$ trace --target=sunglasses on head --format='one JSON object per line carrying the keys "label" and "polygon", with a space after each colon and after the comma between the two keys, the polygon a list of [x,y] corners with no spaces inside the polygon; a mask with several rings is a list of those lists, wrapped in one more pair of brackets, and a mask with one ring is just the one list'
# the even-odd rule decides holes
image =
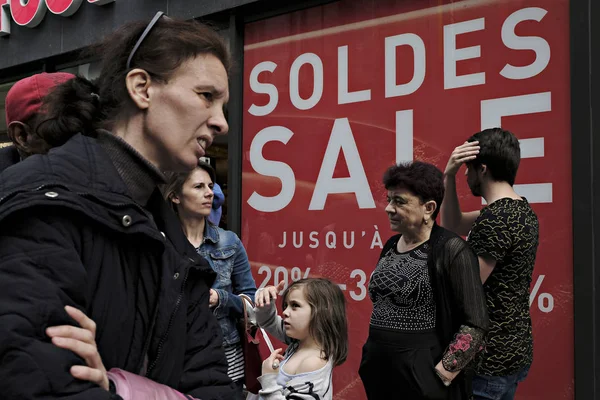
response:
{"label": "sunglasses on head", "polygon": [[135,54],[141,45],[152,29],[158,21],[162,16],[166,16],[162,11],[158,11],[145,29],[133,48],[128,58],[126,67],[128,71],[131,67],[131,63]]}

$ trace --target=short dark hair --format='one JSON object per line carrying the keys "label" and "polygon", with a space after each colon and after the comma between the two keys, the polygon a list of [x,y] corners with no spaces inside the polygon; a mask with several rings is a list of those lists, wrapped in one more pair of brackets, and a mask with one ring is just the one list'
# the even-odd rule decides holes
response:
{"label": "short dark hair", "polygon": [[289,291],[303,287],[306,300],[311,308],[311,314],[309,326],[309,333],[322,348],[324,360],[332,360],[333,366],[338,366],[345,362],[348,352],[348,333],[345,300],[343,292],[338,285],[325,278],[307,278],[293,282],[284,292],[282,296],[285,310]]}
{"label": "short dark hair", "polygon": [[186,172],[166,172],[167,179],[167,183],[160,187],[162,194],[166,201],[172,205],[174,211],[177,212],[176,204],[171,201],[171,197],[175,194],[180,196],[184,184],[193,172],[199,169],[206,171],[209,175],[213,183],[216,183],[216,173],[213,167],[209,163],[202,161],[198,161],[197,167],[190,171]]}
{"label": "short dark hair", "polygon": [[470,142],[475,141],[479,142],[480,151],[475,160],[469,162],[468,164],[477,167],[483,164],[486,165],[491,177],[496,181],[506,181],[512,186],[515,181],[521,157],[520,152],[520,145],[518,139],[509,131],[498,128],[490,128],[477,133],[466,140]]}
{"label": "short dark hair", "polygon": [[406,188],[416,195],[423,203],[433,200],[437,206],[432,216],[434,220],[438,215],[444,196],[443,174],[435,165],[420,161],[400,163],[388,168],[383,177],[383,182],[387,190],[399,188]]}

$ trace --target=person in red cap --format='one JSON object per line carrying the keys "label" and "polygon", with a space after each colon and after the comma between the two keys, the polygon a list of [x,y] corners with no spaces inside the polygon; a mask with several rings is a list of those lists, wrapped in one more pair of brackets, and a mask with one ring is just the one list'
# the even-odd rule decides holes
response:
{"label": "person in red cap", "polygon": [[37,134],[37,128],[43,120],[44,113],[41,109],[44,97],[57,86],[75,77],[73,74],[57,72],[58,73],[41,73],[20,80],[11,88],[6,97],[5,105],[8,136],[13,145],[0,149],[0,171],[33,154],[40,154],[47,153],[51,146]]}

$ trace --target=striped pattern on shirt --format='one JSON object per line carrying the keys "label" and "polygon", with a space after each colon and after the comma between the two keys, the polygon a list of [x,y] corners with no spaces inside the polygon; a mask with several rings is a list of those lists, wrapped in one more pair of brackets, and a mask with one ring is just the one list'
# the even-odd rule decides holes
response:
{"label": "striped pattern on shirt", "polygon": [[231,345],[225,345],[224,349],[228,365],[228,376],[235,382],[243,379],[245,375],[244,372],[244,360],[242,347],[240,342]]}

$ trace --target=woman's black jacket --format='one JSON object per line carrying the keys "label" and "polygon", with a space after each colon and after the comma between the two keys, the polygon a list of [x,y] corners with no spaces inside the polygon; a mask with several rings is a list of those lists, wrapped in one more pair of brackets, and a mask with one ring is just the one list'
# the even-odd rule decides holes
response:
{"label": "woman's black jacket", "polygon": [[79,308],[96,322],[98,348],[107,369],[115,367],[146,376],[202,400],[234,398],[234,387],[228,377],[220,329],[208,306],[209,291],[215,276],[207,262],[199,256],[183,234],[179,221],[156,190],[145,209],[134,203],[117,171],[104,151],[92,138],[76,135],[64,145],[45,155],[32,156],[5,170],[0,176],[0,399],[48,399],[79,400],[110,399],[110,394],[92,383],[76,380],[70,375],[69,368],[84,361],[72,353],[54,346],[44,332],[47,327],[73,323],[64,310],[65,304]]}

